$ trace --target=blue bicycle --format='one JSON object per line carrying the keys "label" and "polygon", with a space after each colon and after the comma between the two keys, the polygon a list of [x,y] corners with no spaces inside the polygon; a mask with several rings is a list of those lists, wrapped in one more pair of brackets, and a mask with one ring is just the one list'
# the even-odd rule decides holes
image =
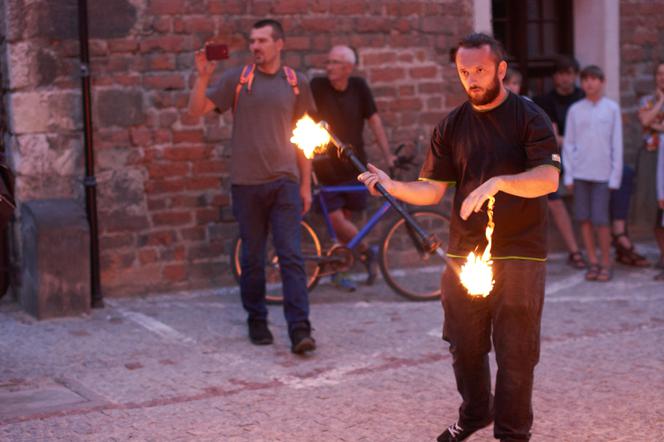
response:
{"label": "blue bicycle", "polygon": [[[437,255],[428,252],[421,240],[403,218],[388,216],[393,210],[387,200],[374,212],[352,240],[345,245],[339,245],[329,217],[323,194],[339,192],[368,192],[363,184],[352,185],[332,186],[314,185],[314,197],[320,206],[330,245],[323,248],[319,235],[308,220],[301,220],[302,234],[301,242],[307,279],[307,287],[311,292],[322,276],[350,270],[356,261],[357,247],[380,222],[385,217],[390,218],[391,223],[384,233],[380,242],[378,263],[384,280],[395,292],[409,299],[418,301],[438,299],[440,295],[440,279],[445,266],[444,260]],[[416,208],[407,210],[422,228],[438,237],[444,246],[448,243],[449,227],[449,217],[440,210],[433,208]],[[268,243],[266,274],[267,287],[266,298],[269,303],[282,303],[281,277],[279,269],[279,261],[270,239]],[[241,271],[240,262],[241,239],[237,236],[231,250],[231,266],[234,275],[238,283]]]}

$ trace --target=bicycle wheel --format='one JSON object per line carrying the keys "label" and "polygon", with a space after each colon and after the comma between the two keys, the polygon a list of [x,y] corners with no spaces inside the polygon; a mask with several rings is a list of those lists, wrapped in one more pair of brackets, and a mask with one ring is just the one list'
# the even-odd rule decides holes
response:
{"label": "bicycle wheel", "polygon": [[[317,235],[313,228],[304,220],[301,223],[301,245],[304,262],[307,286],[308,291],[312,291],[319,279],[320,269],[318,265],[321,254],[321,246]],[[266,274],[266,299],[268,303],[281,303],[283,299],[282,284],[278,257],[274,248],[272,239],[270,234],[267,245],[266,262],[265,270]],[[241,240],[238,235],[234,241],[231,253],[231,265],[233,274],[239,285],[240,281],[241,267],[240,259],[241,253]]]}
{"label": "bicycle wheel", "polygon": [[[380,252],[379,263],[382,274],[388,285],[399,294],[409,299],[419,301],[438,299],[441,293],[441,276],[446,264],[440,256],[422,251],[418,246],[419,237],[407,224],[404,219],[400,217],[388,229],[383,239]],[[410,212],[419,225],[430,234],[435,234],[444,248],[448,243],[449,231],[449,218],[442,213],[431,210],[417,210]]]}

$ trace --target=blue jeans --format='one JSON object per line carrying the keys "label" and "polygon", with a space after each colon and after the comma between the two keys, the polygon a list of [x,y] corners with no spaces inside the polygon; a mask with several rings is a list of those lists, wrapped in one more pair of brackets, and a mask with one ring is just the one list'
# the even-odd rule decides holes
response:
{"label": "blue jeans", "polygon": [[[493,265],[495,284],[493,291],[487,298],[470,297],[449,265],[442,276],[444,320],[443,337],[450,345],[457,387],[463,401],[459,411],[459,422],[462,427],[470,429],[485,426],[493,416],[494,420],[494,436],[499,439],[528,440],[533,420],[532,397],[534,370],[540,356],[540,328],[543,305],[546,267],[544,262],[521,260],[495,260]],[[491,394],[491,377],[488,356],[493,343],[498,370],[496,375],[495,398]]]}
{"label": "blue jeans", "polygon": [[302,203],[299,191],[299,184],[287,179],[279,179],[272,182],[256,185],[233,185],[231,189],[234,215],[239,223],[240,236],[242,240],[241,261],[241,279],[240,284],[242,304],[248,314],[249,319],[267,320],[268,312],[265,299],[266,288],[265,266],[268,233],[271,229],[275,249],[279,259],[284,301],[283,305],[285,317],[289,325],[308,321],[309,305],[304,266],[300,243],[301,233],[301,217]]}

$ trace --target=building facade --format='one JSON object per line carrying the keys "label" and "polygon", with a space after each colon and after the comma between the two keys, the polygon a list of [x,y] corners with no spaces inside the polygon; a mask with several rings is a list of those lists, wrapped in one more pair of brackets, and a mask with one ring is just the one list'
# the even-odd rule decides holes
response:
{"label": "building facade", "polygon": [[[428,138],[434,124],[465,98],[448,54],[462,36],[474,30],[506,36],[509,29],[517,62],[528,71],[528,87],[544,89],[554,49],[574,53],[582,64],[600,64],[607,73],[607,94],[622,104],[625,127],[625,147],[628,163],[641,164],[639,182],[644,184],[638,200],[648,206],[647,182],[653,178],[640,149],[640,130],[635,119],[638,97],[652,90],[654,60],[664,58],[664,0],[568,0],[554,11],[545,9],[554,2],[539,0],[428,0],[88,0],[91,60],[94,143],[96,163],[102,291],[108,296],[127,295],[215,287],[233,283],[228,260],[228,245],[237,230],[229,211],[228,159],[225,146],[230,136],[231,115],[191,118],[185,112],[193,74],[193,52],[212,37],[228,44],[232,55],[222,66],[238,66],[248,61],[247,38],[252,22],[269,16],[282,21],[287,33],[285,63],[310,74],[321,68],[326,53],[333,44],[351,44],[360,55],[359,69],[372,87],[392,144]],[[2,0],[0,12],[3,98],[2,139],[5,154],[17,176],[16,196],[19,204],[42,199],[69,199],[85,205],[83,181],[84,169],[77,0]],[[20,209],[11,230],[12,284],[17,291],[21,287],[22,237]],[[538,41],[535,49],[522,46],[523,42]],[[370,157],[380,155],[369,145]]]}

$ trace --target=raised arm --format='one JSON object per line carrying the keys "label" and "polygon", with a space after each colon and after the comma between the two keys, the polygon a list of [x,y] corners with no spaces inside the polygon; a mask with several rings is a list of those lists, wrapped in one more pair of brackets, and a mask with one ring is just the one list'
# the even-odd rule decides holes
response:
{"label": "raised arm", "polygon": [[642,107],[639,111],[638,115],[641,123],[643,127],[649,127],[660,131],[664,131],[664,124],[658,123],[656,122],[656,118],[660,110],[664,104],[664,94],[658,91],[657,91],[655,99],[657,100],[652,107]]}
{"label": "raised arm", "polygon": [[195,54],[196,78],[189,97],[188,113],[195,118],[206,114],[215,108],[214,103],[205,95],[212,75],[216,67],[216,62],[206,60],[205,49],[199,49]]}

